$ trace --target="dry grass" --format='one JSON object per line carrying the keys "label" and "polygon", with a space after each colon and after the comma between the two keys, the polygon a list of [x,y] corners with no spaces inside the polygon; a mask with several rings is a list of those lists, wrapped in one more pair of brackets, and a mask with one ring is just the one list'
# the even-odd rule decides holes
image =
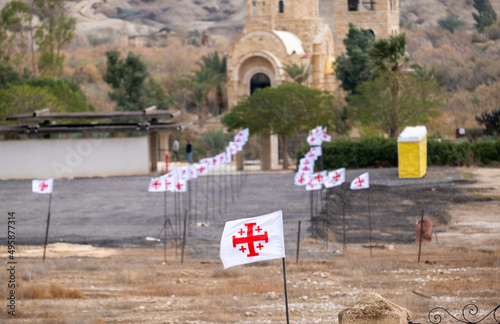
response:
{"label": "dry grass", "polygon": [[[130,250],[122,249],[115,256],[104,259],[50,259],[47,265],[39,265],[38,260],[24,260],[21,268],[31,273],[28,280],[21,282],[18,293],[22,318],[40,323],[119,323],[117,321],[135,323],[192,323],[278,323],[284,320],[284,298],[282,268],[280,260],[252,264],[223,270],[218,260],[202,261],[189,259],[182,264],[177,259],[162,266],[162,249]],[[477,301],[484,310],[500,299],[500,253],[498,249],[484,252],[464,246],[453,248],[453,254],[445,246],[432,245],[426,246],[424,259],[420,264],[416,262],[416,245],[396,246],[395,250],[375,250],[370,260],[368,248],[349,247],[347,257],[338,256],[323,260],[303,259],[296,265],[294,258],[287,259],[287,282],[291,320],[299,323],[336,322],[338,312],[343,308],[374,292],[411,311],[415,322],[426,323],[427,313],[434,306],[453,303],[450,307],[464,307],[464,300]],[[74,314],[84,314],[80,318]]]}

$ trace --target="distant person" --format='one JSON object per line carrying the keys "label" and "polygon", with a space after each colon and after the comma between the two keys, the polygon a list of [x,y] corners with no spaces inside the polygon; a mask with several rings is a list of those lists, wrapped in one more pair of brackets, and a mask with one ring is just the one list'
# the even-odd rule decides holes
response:
{"label": "distant person", "polygon": [[178,138],[175,138],[172,147],[173,155],[175,159],[175,162],[179,163],[179,143],[177,139]]}
{"label": "distant person", "polygon": [[194,163],[192,161],[192,145],[190,141],[188,139],[186,147],[186,152],[189,164],[190,164]]}

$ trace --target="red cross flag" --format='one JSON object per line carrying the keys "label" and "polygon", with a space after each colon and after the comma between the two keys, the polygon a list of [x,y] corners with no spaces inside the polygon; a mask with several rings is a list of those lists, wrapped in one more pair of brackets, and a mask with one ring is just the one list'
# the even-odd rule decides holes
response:
{"label": "red cross flag", "polygon": [[206,158],[202,159],[201,158],[200,163],[208,167],[209,168],[213,167],[214,166],[213,161],[213,157],[210,157]]}
{"label": "red cross flag", "polygon": [[198,164],[194,164],[194,168],[196,168],[198,175],[207,175],[209,172],[209,168],[206,164],[200,163],[196,163]]}
{"label": "red cross flag", "polygon": [[295,176],[295,180],[294,184],[298,186],[305,186],[310,180],[310,174],[306,172],[297,172]]}
{"label": "red cross flag", "polygon": [[52,179],[48,179],[46,180],[33,180],[32,183],[32,190],[34,193],[45,194],[51,194],[53,190],[53,184],[54,180]]}
{"label": "red cross flag", "polygon": [[255,262],[281,258],[285,258],[285,251],[283,227],[282,210],[261,216],[230,221],[226,222],[221,240],[220,249],[220,256],[225,269],[235,266]]}
{"label": "red cross flag", "polygon": [[310,146],[314,146],[321,145],[322,140],[321,139],[320,137],[313,135],[309,135],[306,140]]}
{"label": "red cross flag", "polygon": [[187,192],[187,180],[177,179],[178,180],[173,183],[174,192]]}
{"label": "red cross flag", "polygon": [[325,181],[324,182],[326,188],[330,188],[341,185],[341,184],[345,182],[345,168],[342,168],[332,171],[329,172],[327,177]]}
{"label": "red cross flag", "polygon": [[361,189],[365,189],[369,188],[369,174],[370,173],[366,172],[357,177],[351,182],[350,189],[355,190]]}
{"label": "red cross flag", "polygon": [[311,176],[308,183],[307,182],[306,189],[308,191],[317,190],[321,190],[322,188],[322,183],[319,183],[313,180],[313,177]]}
{"label": "red cross flag", "polygon": [[190,166],[189,169],[190,175],[190,179],[197,179],[198,175],[198,172],[194,165],[192,166]]}
{"label": "red cross flag", "polygon": [[322,131],[321,140],[324,141],[330,142],[331,140],[331,136],[327,134],[327,128],[324,128]]}
{"label": "red cross flag", "polygon": [[149,192],[165,192],[166,190],[165,179],[161,178],[151,178],[148,189]]}

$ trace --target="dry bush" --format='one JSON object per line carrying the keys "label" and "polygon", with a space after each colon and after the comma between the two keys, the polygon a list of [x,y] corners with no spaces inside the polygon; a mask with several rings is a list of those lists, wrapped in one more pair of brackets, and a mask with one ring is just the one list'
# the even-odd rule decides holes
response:
{"label": "dry bush", "polygon": [[73,289],[69,289],[65,287],[58,283],[52,283],[48,286],[40,285],[36,283],[29,283],[19,282],[19,298],[26,299],[54,299],[58,298],[73,299],[78,299],[85,298],[85,295],[77,288]]}

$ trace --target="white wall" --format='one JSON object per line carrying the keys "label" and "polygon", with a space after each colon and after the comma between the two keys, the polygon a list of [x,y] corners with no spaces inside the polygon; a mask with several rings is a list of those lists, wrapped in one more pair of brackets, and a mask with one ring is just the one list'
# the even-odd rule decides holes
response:
{"label": "white wall", "polygon": [[110,138],[68,139],[60,140],[52,139],[18,140],[0,141],[0,180],[17,179],[31,179],[91,177],[123,176],[136,175],[149,175],[149,159],[148,137],[135,137],[133,138]]}

